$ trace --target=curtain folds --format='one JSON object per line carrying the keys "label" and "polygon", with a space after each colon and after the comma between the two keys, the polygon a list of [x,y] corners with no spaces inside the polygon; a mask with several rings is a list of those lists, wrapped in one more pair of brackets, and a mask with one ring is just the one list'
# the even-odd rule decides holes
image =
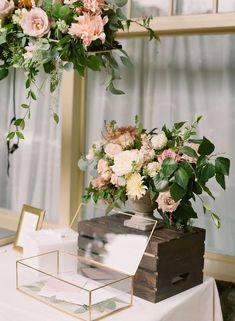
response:
{"label": "curtain folds", "polygon": [[[45,80],[42,91],[37,93],[37,101],[32,103],[31,114],[31,118],[26,121],[26,127],[24,132],[25,140],[20,140],[20,148],[13,153],[10,157],[10,177],[7,176],[7,157],[6,136],[9,129],[9,124],[13,116],[13,70],[7,78],[1,81],[0,92],[0,166],[1,170],[0,175],[0,208],[20,213],[23,204],[28,204],[37,207],[45,209],[47,219],[54,221],[59,217],[58,212],[60,177],[60,151],[61,147],[60,140],[60,125],[56,125],[51,116],[50,118],[50,105],[53,98],[49,89],[49,78],[45,81],[46,76],[44,72],[40,73],[37,79],[37,86],[40,87]],[[16,112],[18,118],[23,116],[24,110],[20,107],[21,103],[25,103],[24,74],[17,71],[16,76]],[[55,107],[58,111],[59,102],[58,95],[56,92],[56,103]]]}

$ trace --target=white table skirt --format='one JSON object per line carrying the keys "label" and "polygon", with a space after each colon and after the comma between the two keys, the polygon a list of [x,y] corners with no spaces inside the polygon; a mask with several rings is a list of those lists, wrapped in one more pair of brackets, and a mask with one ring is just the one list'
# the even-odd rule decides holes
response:
{"label": "white table skirt", "polygon": [[[134,305],[128,309],[117,313],[104,319],[108,321],[223,321],[218,293],[215,282],[212,278],[206,278],[202,284],[170,298],[162,301],[156,304],[151,303],[136,297],[134,299]],[[16,290],[15,282],[16,268],[15,261],[21,258],[20,253],[14,251],[11,246],[0,247],[0,321],[75,321],[76,319],[31,298]]]}

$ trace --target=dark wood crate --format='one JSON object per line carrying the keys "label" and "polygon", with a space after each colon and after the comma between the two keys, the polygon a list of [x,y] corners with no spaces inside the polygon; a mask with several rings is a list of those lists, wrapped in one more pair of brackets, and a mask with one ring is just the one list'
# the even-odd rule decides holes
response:
{"label": "dark wood crate", "polygon": [[[194,227],[191,231],[186,233],[166,228],[156,229],[152,236],[145,253],[142,259],[136,274],[134,282],[134,294],[142,298],[155,303],[202,283],[203,279],[204,252],[205,230]],[[123,215],[116,214],[114,215],[79,222],[78,227],[79,236],[78,237],[78,253],[82,255],[88,246],[96,257],[102,249],[105,242],[105,234],[111,231],[119,234],[123,233]],[[140,231],[136,230],[136,233],[145,233]],[[133,234],[133,229],[130,230]]]}

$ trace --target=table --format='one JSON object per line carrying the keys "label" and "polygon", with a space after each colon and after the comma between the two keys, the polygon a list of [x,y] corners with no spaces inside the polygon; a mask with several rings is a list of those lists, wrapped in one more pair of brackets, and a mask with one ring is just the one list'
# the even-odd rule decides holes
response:
{"label": "table", "polygon": [[[210,278],[206,278],[202,284],[158,303],[154,304],[135,297],[133,307],[107,317],[105,320],[110,321],[223,321],[218,293],[214,279]],[[12,249],[12,244],[4,247],[0,247],[0,321],[75,321],[76,319],[54,309],[23,294],[15,289],[15,261],[22,258],[21,254]]]}

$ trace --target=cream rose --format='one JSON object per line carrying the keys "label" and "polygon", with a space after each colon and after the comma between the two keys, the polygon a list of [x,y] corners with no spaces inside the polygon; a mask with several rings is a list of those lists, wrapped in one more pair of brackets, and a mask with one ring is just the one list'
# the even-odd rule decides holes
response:
{"label": "cream rose", "polygon": [[151,142],[153,146],[153,148],[159,150],[163,148],[167,145],[168,140],[165,134],[166,133],[160,133],[162,134],[155,135],[151,140]]}
{"label": "cream rose", "polygon": [[115,174],[113,174],[112,173],[110,182],[114,185],[118,187],[120,186],[124,186],[126,185],[126,181],[124,177],[120,177]]}
{"label": "cream rose", "polygon": [[2,19],[6,17],[10,16],[14,9],[14,1],[12,0],[9,1],[5,0],[0,0],[0,19]]}
{"label": "cream rose", "polygon": [[174,212],[177,208],[179,205],[181,200],[180,200],[177,202],[174,201],[171,196],[170,191],[165,191],[167,192],[163,192],[159,193],[159,195],[156,201],[158,204],[158,208],[162,210],[164,212]]}
{"label": "cream rose", "polygon": [[37,8],[33,8],[29,11],[28,11],[24,14],[20,24],[23,30],[24,34],[34,37],[38,38],[42,37],[46,34],[47,34],[50,28],[50,25],[48,17],[45,11],[40,8],[36,7]]}
{"label": "cream rose", "polygon": [[134,161],[137,165],[141,165],[142,161],[142,159],[140,153],[136,150],[130,150],[132,151],[126,150],[128,151],[124,151],[114,156],[114,165],[111,167],[114,173],[118,176],[123,176],[131,172],[133,168],[133,165]]}
{"label": "cream rose", "polygon": [[147,168],[147,172],[150,177],[152,177],[156,176],[159,171],[161,167],[160,163],[156,162],[152,162],[150,163],[146,166]]}
{"label": "cream rose", "polygon": [[109,156],[111,158],[112,158],[117,154],[121,152],[122,152],[122,147],[118,144],[109,143],[105,148],[105,150],[104,150],[108,157]]}

